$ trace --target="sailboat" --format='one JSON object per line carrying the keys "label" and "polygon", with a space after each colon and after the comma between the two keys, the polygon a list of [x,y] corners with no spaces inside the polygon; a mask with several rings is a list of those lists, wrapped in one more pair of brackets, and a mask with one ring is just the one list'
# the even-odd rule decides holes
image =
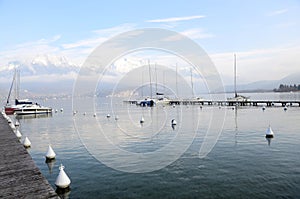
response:
{"label": "sailboat", "polygon": [[[6,104],[4,107],[6,115],[7,114],[15,114],[19,115],[36,114],[48,113],[52,113],[52,108],[42,106],[37,103],[34,103],[28,100],[29,99],[24,99],[20,100],[19,97],[20,71],[16,69],[15,70],[12,83],[10,88]],[[10,104],[10,98],[12,91],[13,86],[15,86],[15,104]]]}
{"label": "sailboat", "polygon": [[137,104],[141,106],[146,107],[144,106],[152,107],[156,105],[156,100],[152,98],[152,89],[151,74],[150,62],[148,59],[149,71],[150,87],[150,93],[151,97],[150,98],[148,97],[138,102]]}
{"label": "sailboat", "polygon": [[249,97],[247,97],[240,95],[237,94],[237,89],[236,87],[237,83],[236,78],[237,80],[236,69],[236,54],[234,54],[234,90],[235,96],[232,98],[228,98],[227,101],[230,102],[245,102],[249,101]]}

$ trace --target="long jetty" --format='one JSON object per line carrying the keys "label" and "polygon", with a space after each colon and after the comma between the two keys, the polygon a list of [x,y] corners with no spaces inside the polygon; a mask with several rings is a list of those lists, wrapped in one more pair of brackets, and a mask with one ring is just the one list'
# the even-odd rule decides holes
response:
{"label": "long jetty", "polygon": [[44,198],[59,199],[59,197],[43,175],[37,167],[31,157],[27,151],[20,142],[8,124],[7,120],[0,113],[0,145],[1,149],[0,154],[0,198],[14,199],[17,198],[29,198],[27,199],[36,198]]}
{"label": "long jetty", "polygon": [[[238,105],[239,106],[269,106],[267,107],[276,106],[283,106],[281,107],[288,106],[299,106],[300,108],[300,101],[294,100],[272,100],[274,101],[268,100],[249,100],[243,101],[217,100],[170,100],[169,99],[168,104],[173,105],[173,104],[180,105],[180,104],[187,105],[210,105],[229,106],[234,106]],[[125,103],[136,104],[139,102],[136,100],[127,100],[129,101],[124,101]]]}

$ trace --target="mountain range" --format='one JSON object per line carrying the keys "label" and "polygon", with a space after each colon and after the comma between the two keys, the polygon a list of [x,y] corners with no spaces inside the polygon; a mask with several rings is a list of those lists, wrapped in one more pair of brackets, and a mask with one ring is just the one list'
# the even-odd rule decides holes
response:
{"label": "mountain range", "polygon": [[[39,55],[28,61],[16,61],[10,62],[6,65],[0,67],[0,94],[6,95],[11,83],[14,72],[14,68],[17,67],[20,69],[21,83],[21,88],[27,93],[28,91],[32,95],[39,93],[47,94],[60,93],[72,93],[73,84],[80,69],[80,66],[72,63],[67,58],[62,56],[46,55]],[[237,84],[237,91],[269,91],[279,87],[280,84],[300,84],[300,72],[298,73],[290,74],[283,78],[278,80],[262,81],[258,81],[246,84]],[[234,85],[225,85],[225,92],[232,92],[234,89]]]}

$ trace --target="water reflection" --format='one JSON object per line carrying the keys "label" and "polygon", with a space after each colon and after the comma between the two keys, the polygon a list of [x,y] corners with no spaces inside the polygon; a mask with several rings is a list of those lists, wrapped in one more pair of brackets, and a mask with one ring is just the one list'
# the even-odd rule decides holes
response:
{"label": "water reflection", "polygon": [[237,142],[238,130],[238,118],[237,105],[234,110],[235,125],[235,146],[237,146],[238,140]]}
{"label": "water reflection", "polygon": [[70,198],[71,188],[70,189],[69,187],[64,189],[58,188],[57,187],[56,192],[61,199],[69,199]]}
{"label": "water reflection", "polygon": [[272,138],[266,138],[267,142],[268,142],[268,146],[270,146]]}
{"label": "water reflection", "polygon": [[41,118],[45,118],[52,117],[52,113],[47,113],[49,114],[36,114],[22,115],[16,115],[16,119],[18,120],[23,119],[30,119]]}
{"label": "water reflection", "polygon": [[176,128],[175,129],[176,125],[172,124],[171,126],[174,131]]}
{"label": "water reflection", "polygon": [[52,174],[53,168],[55,165],[56,160],[54,159],[48,160],[50,159],[46,159],[45,164],[46,162],[49,172],[49,174]]}

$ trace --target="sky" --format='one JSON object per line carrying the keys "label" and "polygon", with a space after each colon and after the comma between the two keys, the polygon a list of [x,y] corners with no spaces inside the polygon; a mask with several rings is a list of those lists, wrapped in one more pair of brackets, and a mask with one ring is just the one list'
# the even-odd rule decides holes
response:
{"label": "sky", "polygon": [[169,0],[159,1],[155,0],[149,1],[134,0],[120,1],[87,1],[55,0],[47,1],[29,0],[25,1],[17,0],[0,0],[0,67],[4,68],[9,62],[23,60],[31,60],[38,55],[47,54],[67,57],[70,62],[81,65],[90,53],[100,44],[113,36],[126,31],[147,27],[163,28],[184,34],[193,40],[206,51],[218,70],[224,82],[228,84],[232,82],[233,66],[233,53],[237,54],[238,78],[239,83],[246,83],[263,80],[276,80],[300,71],[300,0],[228,0],[224,1],[218,0],[189,0],[183,1]]}

